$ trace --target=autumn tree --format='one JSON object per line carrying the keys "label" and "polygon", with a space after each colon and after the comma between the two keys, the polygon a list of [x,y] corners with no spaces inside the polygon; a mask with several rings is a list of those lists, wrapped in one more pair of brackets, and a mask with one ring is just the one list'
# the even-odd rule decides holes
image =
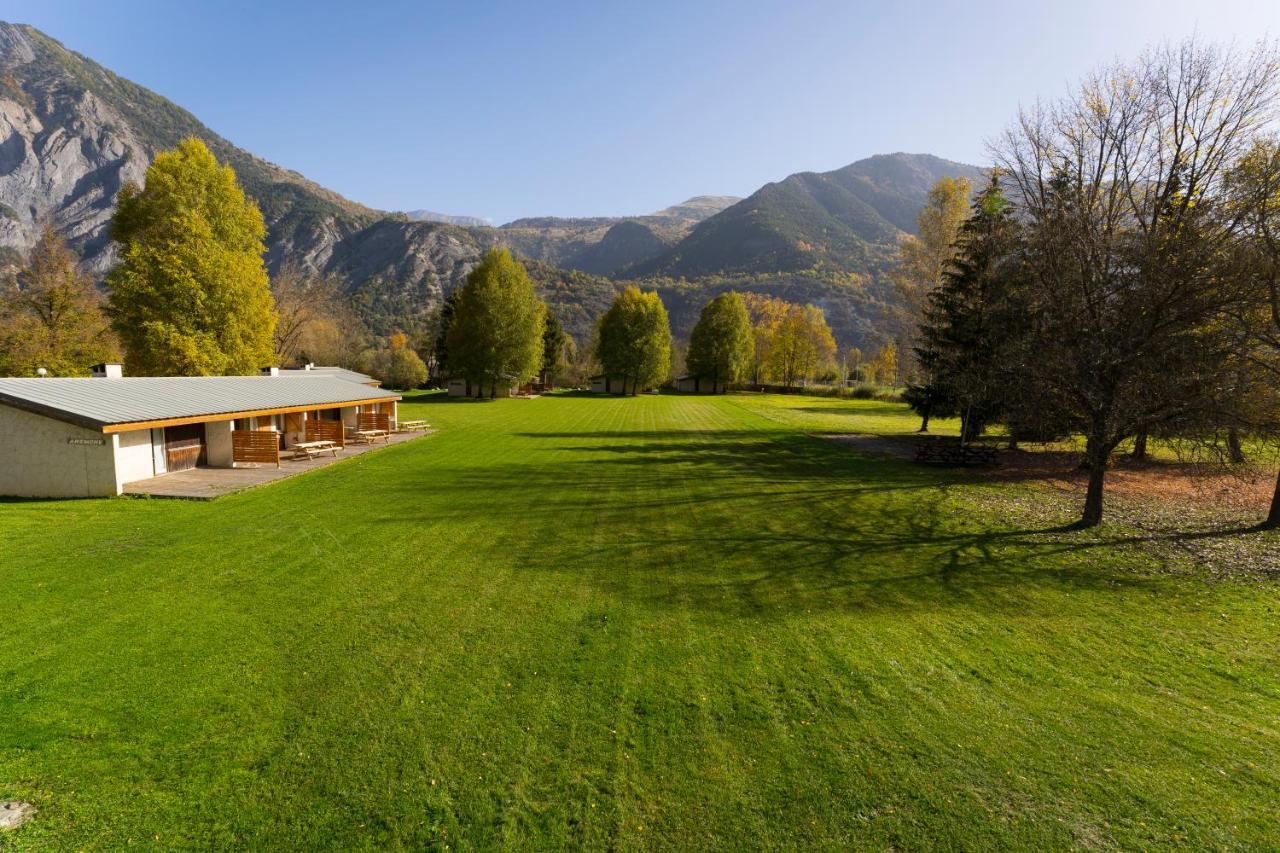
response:
{"label": "autumn tree", "polygon": [[792,306],[787,302],[781,299],[751,292],[741,294],[751,325],[753,350],[749,370],[752,383],[759,385],[763,382],[769,367],[771,347],[778,328]]}
{"label": "autumn tree", "polygon": [[366,371],[389,388],[402,389],[412,389],[423,385],[427,378],[426,366],[420,357],[408,344],[408,339],[405,334],[397,332],[391,335],[383,346],[368,354],[365,364]]}
{"label": "autumn tree", "polygon": [[92,280],[81,267],[75,254],[56,232],[46,226],[31,252],[26,266],[19,271],[15,282],[0,295],[0,375],[32,375],[41,367],[54,376],[87,375],[92,364],[119,359],[119,346],[102,311],[103,301]]}
{"label": "autumn tree", "polygon": [[446,336],[449,368],[453,375],[463,377],[479,388],[489,388],[490,396],[495,396],[498,383],[522,382],[537,373],[542,363],[545,306],[535,293],[533,285],[523,265],[505,249],[492,249],[486,253],[481,263],[470,272],[464,286],[458,290],[454,316]]}
{"label": "autumn tree", "polygon": [[995,152],[1023,215],[1023,247],[1028,323],[1036,344],[1017,374],[1030,403],[1023,408],[1070,425],[1085,435],[1085,464],[1090,476],[1080,523],[1093,526],[1102,520],[1105,476],[1110,456],[1120,443],[1140,432],[1193,421],[1218,407],[1217,389],[1232,383],[1230,353],[1238,298],[1226,263],[1245,226],[1224,193],[1230,168],[1274,120],[1280,88],[1280,56],[1266,43],[1247,55],[1188,42],[1148,52],[1136,62],[1111,68],[1089,78],[1073,98],[1023,112]]}
{"label": "autumn tree", "polygon": [[220,165],[202,141],[188,137],[174,150],[160,153],[147,171],[145,188],[128,185],[121,190],[109,234],[120,247],[121,262],[107,277],[109,317],[125,348],[126,362],[132,372],[155,375],[200,375],[249,374],[274,361],[276,315],[263,258],[265,227],[259,208],[245,196],[230,166]]}
{"label": "autumn tree", "polygon": [[717,296],[705,305],[691,333],[688,350],[685,358],[687,370],[701,377],[710,379],[714,390],[724,384],[737,383],[747,376],[754,350],[754,344],[750,322],[745,304],[738,293],[730,291]]}
{"label": "autumn tree", "polygon": [[869,381],[884,385],[893,385],[897,382],[899,365],[897,341],[890,341],[878,348],[869,362],[867,370]]}
{"label": "autumn tree", "polygon": [[[942,177],[934,184],[917,219],[918,234],[906,236],[899,244],[897,261],[888,274],[898,298],[897,311],[902,337],[899,351],[914,357],[918,349],[917,332],[923,319],[929,296],[938,287],[954,253],[954,245],[969,214],[970,182],[965,178]],[[907,372],[912,376],[927,372],[928,366],[918,361]]]}
{"label": "autumn tree", "polygon": [[666,380],[670,372],[672,341],[667,312],[657,292],[643,292],[631,285],[618,295],[611,306],[600,319],[597,332],[596,357],[606,374],[621,378],[625,386],[630,383],[632,396],[642,388],[652,387]]}
{"label": "autumn tree", "polygon": [[[1242,373],[1251,376],[1251,381],[1244,383],[1229,409],[1226,440],[1233,461],[1243,457],[1238,431],[1243,428],[1259,435],[1280,434],[1280,257],[1280,139],[1264,138],[1257,141],[1236,166],[1231,179],[1233,193],[1246,225],[1246,243],[1239,255],[1238,273],[1250,296],[1248,309],[1240,313],[1239,319],[1243,333],[1239,346]],[[1269,529],[1280,528],[1280,478],[1278,474],[1269,513],[1262,526]]]}
{"label": "autumn tree", "polygon": [[833,360],[836,350],[835,342],[822,310],[814,305],[791,305],[776,330],[770,343],[769,370],[772,378],[787,387],[792,387],[813,376],[821,366]]}
{"label": "autumn tree", "polygon": [[280,363],[293,364],[302,360],[310,343],[314,349],[314,342],[330,325],[336,325],[343,308],[338,281],[332,277],[309,272],[295,263],[285,263],[271,280],[271,287],[278,318],[275,331],[275,349]]}

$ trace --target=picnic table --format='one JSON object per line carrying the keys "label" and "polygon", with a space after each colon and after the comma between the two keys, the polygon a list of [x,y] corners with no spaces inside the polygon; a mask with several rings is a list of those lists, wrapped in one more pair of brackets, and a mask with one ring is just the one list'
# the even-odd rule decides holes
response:
{"label": "picnic table", "polygon": [[369,444],[373,443],[376,439],[381,438],[385,441],[389,442],[390,433],[386,430],[376,429],[366,429],[362,430],[355,430],[352,434],[353,440],[357,442]]}
{"label": "picnic table", "polygon": [[398,427],[399,431],[407,431],[424,430],[430,426],[426,420],[406,420],[398,423]]}
{"label": "picnic table", "polygon": [[315,440],[294,443],[290,448],[293,452],[293,459],[305,458],[312,459],[326,452],[331,452],[335,458],[338,454],[339,447],[336,441],[328,440]]}

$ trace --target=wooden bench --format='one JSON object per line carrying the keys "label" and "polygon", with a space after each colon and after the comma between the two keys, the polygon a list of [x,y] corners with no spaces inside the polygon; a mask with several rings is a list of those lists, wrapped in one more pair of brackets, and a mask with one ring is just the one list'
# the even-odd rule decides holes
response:
{"label": "wooden bench", "polygon": [[397,424],[397,431],[406,432],[412,431],[425,430],[429,428],[429,423],[425,420],[409,420],[400,422]]}
{"label": "wooden bench", "polygon": [[995,467],[999,465],[999,456],[997,448],[983,445],[962,445],[957,441],[929,441],[921,443],[917,446],[914,459],[919,463],[952,466],[975,467]]}

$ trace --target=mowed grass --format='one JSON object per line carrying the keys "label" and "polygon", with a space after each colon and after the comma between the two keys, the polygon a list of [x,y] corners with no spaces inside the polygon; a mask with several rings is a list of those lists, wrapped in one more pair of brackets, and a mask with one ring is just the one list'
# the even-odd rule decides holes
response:
{"label": "mowed grass", "polygon": [[1267,582],[1221,581],[1155,564],[1140,547],[1078,542],[975,512],[974,488],[959,476],[866,456],[806,434],[844,416],[860,431],[911,423],[899,406],[810,399],[822,424],[795,418],[800,398],[662,396],[623,399],[564,396],[480,403],[423,396],[403,409],[438,426],[438,434],[214,503],[132,500],[0,503],[0,797],[35,801],[38,819],[0,841],[19,849],[209,848],[542,847],[725,849],[789,846],[910,848],[1273,847],[1280,842],[1280,691],[1277,587]]}

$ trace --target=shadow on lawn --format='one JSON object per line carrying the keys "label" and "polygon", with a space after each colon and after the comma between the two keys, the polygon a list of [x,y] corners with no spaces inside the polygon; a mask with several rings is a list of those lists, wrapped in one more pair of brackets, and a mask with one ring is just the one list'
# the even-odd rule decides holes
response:
{"label": "shadow on lawn", "polygon": [[[471,521],[479,513],[520,520],[475,546],[491,558],[524,570],[566,574],[566,584],[587,579],[620,598],[726,614],[769,618],[816,610],[918,610],[968,604],[1013,612],[1045,606],[1028,593],[1033,586],[1053,585],[1068,590],[1156,586],[1168,582],[1155,573],[1125,571],[1121,557],[1154,540],[1225,537],[1235,531],[1113,536],[1070,532],[1069,526],[1027,529],[968,511],[960,475],[848,452],[826,441],[799,434],[745,430],[522,432],[514,437],[530,445],[519,463],[460,465],[428,484],[398,486],[408,492],[429,488],[443,497],[430,514]],[[396,505],[413,505],[408,493]]]}

